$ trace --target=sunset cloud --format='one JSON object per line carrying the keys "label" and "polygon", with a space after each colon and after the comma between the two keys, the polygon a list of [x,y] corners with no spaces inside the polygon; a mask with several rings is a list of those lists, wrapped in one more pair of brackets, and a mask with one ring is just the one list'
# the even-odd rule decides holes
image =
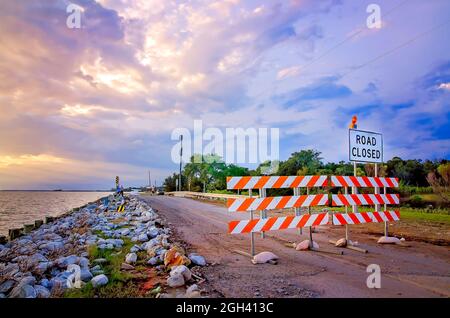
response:
{"label": "sunset cloud", "polygon": [[[174,142],[169,138],[173,129],[183,127],[192,129],[194,119],[201,119],[208,127],[280,127],[282,159],[299,149],[314,148],[322,152],[325,160],[346,160],[346,128],[352,115],[359,115],[361,128],[384,132],[386,144],[386,158],[393,156],[428,158],[448,157],[450,136],[444,132],[449,123],[448,87],[450,70],[449,41],[444,41],[446,29],[441,28],[390,54],[383,54],[448,18],[450,4],[444,0],[429,2],[413,1],[400,7],[383,19],[383,28],[375,32],[365,31],[350,40],[340,43],[366,23],[366,4],[349,1],[275,1],[251,1],[79,0],[29,0],[25,1],[1,1],[0,6],[0,188],[109,188],[115,175],[120,174],[131,183],[145,184],[149,168],[160,183],[167,174],[178,169],[169,156]],[[82,7],[81,29],[68,29],[66,8],[70,1]],[[384,13],[396,6],[389,1],[378,2]],[[410,19],[417,12],[428,12],[420,19]],[[379,56],[384,57],[367,65]]]}

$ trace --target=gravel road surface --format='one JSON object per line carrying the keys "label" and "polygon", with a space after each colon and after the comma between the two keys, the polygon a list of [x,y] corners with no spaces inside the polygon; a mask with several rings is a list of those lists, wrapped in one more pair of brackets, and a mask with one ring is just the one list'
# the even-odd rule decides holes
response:
{"label": "gravel road surface", "polygon": [[[250,252],[250,234],[230,235],[226,233],[229,221],[248,218],[247,213],[230,213],[222,204],[203,202],[186,198],[163,196],[141,196],[168,221],[176,236],[197,252],[205,257],[211,265],[202,270],[207,280],[203,286],[212,297],[397,297],[450,297],[450,252],[448,247],[419,242],[408,242],[409,248],[392,245],[380,245],[376,243],[377,237],[363,234],[355,234],[352,239],[359,242],[359,246],[370,251],[366,254],[347,249],[339,249],[328,243],[328,239],[335,239],[343,236],[343,227],[317,227],[314,239],[323,251],[344,251],[344,256],[312,251],[301,252],[286,246],[287,241],[299,242],[309,237],[309,230],[305,228],[302,236],[294,230],[267,232],[265,240],[255,233],[256,252],[271,251],[280,257],[277,265],[266,264],[252,265],[249,257],[238,254],[235,250]],[[380,289],[369,289],[366,284],[368,274],[365,270],[369,264],[378,264],[382,272]]]}

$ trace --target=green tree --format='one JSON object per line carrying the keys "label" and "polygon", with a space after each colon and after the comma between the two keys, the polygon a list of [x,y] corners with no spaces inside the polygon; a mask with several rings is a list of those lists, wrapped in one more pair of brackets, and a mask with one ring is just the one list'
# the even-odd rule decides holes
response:
{"label": "green tree", "polygon": [[435,193],[439,195],[442,199],[442,200],[446,202],[450,202],[450,163],[446,163],[438,166],[437,172],[432,172],[428,173],[427,180]]}
{"label": "green tree", "polygon": [[299,170],[308,174],[315,174],[320,167],[322,167],[322,158],[320,157],[321,153],[315,150],[302,150],[299,152],[294,152],[289,159],[285,161],[280,163],[278,175],[296,175]]}

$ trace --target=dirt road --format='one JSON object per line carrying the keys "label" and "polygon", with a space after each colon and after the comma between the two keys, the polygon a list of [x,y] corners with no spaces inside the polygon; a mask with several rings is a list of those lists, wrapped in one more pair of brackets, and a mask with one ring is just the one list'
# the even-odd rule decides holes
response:
{"label": "dirt road", "polygon": [[[203,272],[208,281],[204,286],[211,296],[240,297],[450,297],[450,255],[448,247],[439,246],[418,242],[408,242],[409,247],[378,245],[374,236],[355,234],[352,239],[358,241],[360,246],[369,250],[368,255],[344,248],[344,255],[338,255],[307,251],[302,253],[284,245],[286,240],[298,242],[308,237],[306,228],[300,237],[295,230],[271,232],[263,240],[259,234],[255,234],[256,252],[271,251],[280,257],[278,265],[252,265],[248,257],[235,253],[235,249],[250,252],[250,235],[226,235],[228,221],[235,219],[244,219],[248,217],[245,213],[229,213],[224,206],[197,201],[192,199],[162,196],[142,196],[145,200],[165,218],[178,237],[194,250],[204,256],[210,264],[217,264],[204,268]],[[335,239],[343,236],[342,228],[321,227],[314,234],[314,240],[318,242],[322,249],[336,251],[341,250],[326,242],[330,239]],[[368,274],[365,270],[369,264],[379,264],[382,272],[380,289],[369,289],[366,285]]]}

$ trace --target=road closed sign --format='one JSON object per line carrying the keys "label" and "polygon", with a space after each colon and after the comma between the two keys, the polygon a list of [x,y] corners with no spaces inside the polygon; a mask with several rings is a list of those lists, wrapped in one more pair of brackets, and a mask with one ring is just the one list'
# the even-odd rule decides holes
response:
{"label": "road closed sign", "polygon": [[372,132],[350,129],[349,132],[349,157],[350,161],[360,162],[381,163],[383,162],[383,140],[381,134]]}

